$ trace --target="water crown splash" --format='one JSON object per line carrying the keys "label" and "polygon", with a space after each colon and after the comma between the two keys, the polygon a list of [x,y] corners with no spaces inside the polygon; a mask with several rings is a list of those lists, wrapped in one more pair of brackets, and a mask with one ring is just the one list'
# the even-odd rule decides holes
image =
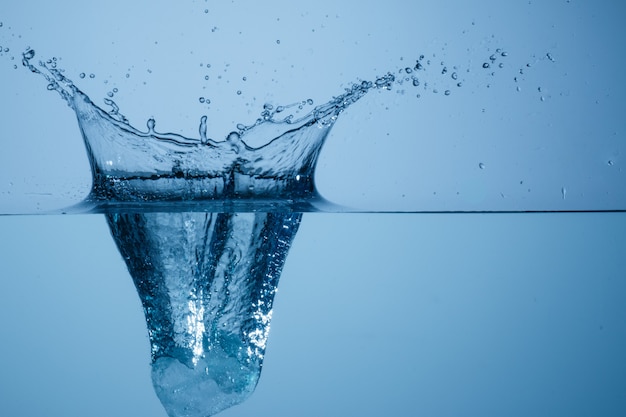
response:
{"label": "water crown splash", "polygon": [[[338,115],[372,89],[389,88],[396,78],[390,73],[374,81],[354,84],[342,94],[297,120],[290,115],[281,120],[275,120],[286,108],[266,105],[259,119],[251,126],[238,125],[239,132],[232,132],[221,142],[207,137],[206,116],[201,119],[198,139],[155,132],[156,121],[149,119],[146,133],[132,127],[112,100],[106,99],[112,110],[109,114],[97,106],[57,69],[42,62],[36,67],[30,62],[36,53],[31,48],[23,54],[23,65],[48,80],[48,89],[57,91],[75,112],[90,162],[93,180],[91,192],[85,203],[93,211],[104,211],[112,235],[132,277],[143,306],[151,345],[152,381],[158,397],[171,417],[198,417],[212,415],[242,402],[254,391],[260,376],[271,321],[273,300],[285,260],[302,218],[302,212],[325,202],[315,189],[314,170],[321,148]],[[253,148],[246,141],[262,144]]]}

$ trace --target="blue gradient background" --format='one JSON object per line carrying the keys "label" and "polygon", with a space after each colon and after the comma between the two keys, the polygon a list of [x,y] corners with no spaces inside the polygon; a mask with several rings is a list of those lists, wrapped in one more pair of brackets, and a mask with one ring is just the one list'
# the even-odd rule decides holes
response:
{"label": "blue gradient background", "polygon": [[[462,87],[446,97],[441,93],[449,81],[432,70],[425,76],[440,93],[404,87],[371,95],[341,116],[321,156],[317,182],[324,195],[337,202],[376,209],[581,209],[626,207],[624,84],[623,79],[626,5],[611,1],[359,2],[295,4],[287,2],[110,2],[104,3],[23,1],[0,5],[1,40],[13,50],[1,58],[3,151],[0,155],[0,205],[21,213],[78,201],[89,187],[89,169],[73,114],[42,82],[19,66],[19,51],[29,44],[41,58],[56,55],[69,76],[95,100],[117,86],[116,100],[133,124],[141,126],[148,117],[156,117],[157,129],[195,136],[200,115],[207,113],[216,139],[239,123],[254,121],[265,101],[280,105],[312,97],[320,105],[359,77],[368,79],[412,62],[421,53],[470,70]],[[380,215],[306,214],[282,275],[262,378],[252,399],[222,416],[416,415],[437,416],[621,416],[626,414],[626,216],[617,214]],[[0,329],[0,416],[166,416],[150,385],[149,345],[139,299],[102,216],[0,216]],[[480,68],[497,47],[510,53],[492,77]],[[533,63],[517,83],[512,79],[526,63]],[[213,100],[209,109],[197,102],[200,95]],[[96,78],[79,80],[79,72],[95,73]]]}

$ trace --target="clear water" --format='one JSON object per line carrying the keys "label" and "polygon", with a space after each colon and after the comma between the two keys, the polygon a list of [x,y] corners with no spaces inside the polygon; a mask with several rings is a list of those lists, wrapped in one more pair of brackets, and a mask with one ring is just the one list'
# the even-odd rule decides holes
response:
{"label": "clear water", "polygon": [[[448,98],[467,86],[457,67],[419,56],[373,80],[352,82],[336,96],[316,106],[308,98],[290,106],[259,105],[257,122],[236,124],[236,130],[215,140],[205,116],[201,118],[197,137],[157,132],[155,118],[148,119],[146,131],[133,127],[113,99],[119,89],[111,87],[102,110],[66,76],[57,59],[34,64],[35,52],[28,47],[22,55],[24,67],[46,78],[48,90],[57,91],[77,115],[94,180],[86,200],[64,212],[105,212],[106,225],[99,216],[29,220],[1,218],[14,248],[5,252],[7,272],[26,279],[6,280],[3,304],[6,331],[17,341],[4,348],[7,368],[2,385],[10,415],[73,414],[134,415],[207,416],[223,411],[223,415],[372,415],[391,414],[458,415],[464,413],[487,415],[620,415],[624,408],[624,368],[620,356],[626,341],[624,325],[624,217],[622,213],[602,214],[434,216],[307,214],[300,228],[302,212],[351,211],[323,200],[316,189],[315,169],[320,150],[338,117],[367,94],[410,91],[416,100],[426,93]],[[586,198],[562,183],[548,187],[565,206],[551,204],[549,211],[623,209],[621,192],[612,185],[601,189],[602,199]],[[162,410],[135,366],[146,362],[145,340],[139,340],[136,358],[131,358],[129,341],[144,333],[147,324],[150,345],[152,384]],[[507,66],[509,50],[489,47],[476,65],[491,77]],[[126,277],[125,263],[138,294],[145,320],[125,281],[110,287],[112,277]],[[58,376],[70,374],[78,381],[98,381],[107,387],[79,383],[55,389]],[[55,261],[77,279],[46,280]],[[478,173],[497,172],[497,162],[478,159],[472,165]],[[262,394],[253,396],[264,363],[271,372]],[[281,307],[272,308],[283,266],[286,276],[297,277],[281,285]],[[417,75],[427,67],[436,68],[447,86]],[[521,211],[534,205],[508,206],[488,205],[488,211]],[[20,403],[29,389],[48,401]],[[553,98],[543,85],[536,88],[539,103]],[[82,295],[67,305],[58,305],[70,290]],[[604,168],[618,165],[618,155],[601,158]],[[536,61],[556,62],[558,55],[544,51]],[[208,106],[217,99],[203,94],[197,102]],[[37,233],[58,237],[48,247]],[[137,326],[122,337],[123,326],[132,321]],[[407,211],[460,211],[444,204],[441,209]],[[385,179],[392,171],[371,169]],[[98,248],[85,248],[87,241],[100,241]],[[37,264],[23,257],[37,252]],[[107,235],[107,225],[114,240],[93,238]],[[269,340],[270,319],[277,318]],[[409,157],[411,172],[419,164]],[[66,343],[54,346],[60,334]],[[124,308],[137,305],[132,315]]]}

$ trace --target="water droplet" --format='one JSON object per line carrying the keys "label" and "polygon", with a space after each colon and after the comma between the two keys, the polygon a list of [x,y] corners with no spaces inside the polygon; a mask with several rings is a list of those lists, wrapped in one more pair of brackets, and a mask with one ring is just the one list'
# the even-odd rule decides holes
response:
{"label": "water droplet", "polygon": [[442,70],[441,74],[444,75],[448,72],[447,67],[444,67]]}
{"label": "water droplet", "polygon": [[93,79],[94,77],[95,79],[95,74],[91,73],[89,76],[89,78]]}
{"label": "water droplet", "polygon": [[201,118],[200,126],[199,127],[199,131],[201,139],[201,143],[203,144],[207,144],[208,143],[207,132],[207,117],[208,116],[204,115]]}
{"label": "water droplet", "polygon": [[307,102],[308,105],[313,105],[314,103],[315,102],[311,99],[308,99]]}
{"label": "water droplet", "polygon": [[147,125],[149,132],[150,133],[154,133],[155,123],[156,125],[155,119],[151,118],[147,120]]}
{"label": "water droplet", "polygon": [[505,51],[501,53],[502,58],[503,57],[507,57],[508,55],[509,54]]}
{"label": "water droplet", "polygon": [[207,68],[211,68],[211,64],[210,63],[206,65]]}
{"label": "water droplet", "polygon": [[114,96],[113,92],[109,91],[107,94],[107,96],[112,98]]}
{"label": "water droplet", "polygon": [[23,57],[25,60],[29,60],[33,58],[35,55],[35,51],[32,49],[28,49],[27,51],[23,53]]}
{"label": "water droplet", "polygon": [[615,163],[611,160],[610,159],[607,163],[609,166],[613,166],[614,164]]}
{"label": "water droplet", "polygon": [[485,168],[485,164],[481,162],[481,163],[478,164],[479,169],[483,170]]}
{"label": "water droplet", "polygon": [[11,50],[7,47],[5,47],[4,52],[6,53],[10,51]]}
{"label": "water droplet", "polygon": [[211,102],[211,100],[207,98],[205,101],[206,104],[210,104]]}
{"label": "water droplet", "polygon": [[280,44],[280,40],[276,40],[276,44]]}
{"label": "water droplet", "polygon": [[241,95],[242,93],[242,91],[241,90],[237,90],[236,94],[237,92],[237,95]]}
{"label": "water droplet", "polygon": [[412,68],[408,67],[406,67],[405,70],[406,73],[409,74],[413,72]]}
{"label": "water droplet", "polygon": [[265,103],[263,106],[263,109],[266,110],[271,111],[273,109],[273,105],[269,103]]}
{"label": "water droplet", "polygon": [[497,58],[495,54],[492,54],[489,58],[492,62],[496,60],[496,58]]}
{"label": "water droplet", "polygon": [[457,85],[457,87],[462,87],[462,82],[458,82]]}
{"label": "water droplet", "polygon": [[127,79],[130,78],[130,74],[128,72],[125,76]]}
{"label": "water droplet", "polygon": [[503,62],[502,64],[501,62],[498,66],[500,67],[498,68],[503,68],[504,66]]}
{"label": "water droplet", "polygon": [[85,78],[86,74],[84,73],[80,73],[79,76],[81,79]]}
{"label": "water droplet", "polygon": [[199,102],[201,103],[205,103],[205,98],[203,97],[199,97]]}
{"label": "water droplet", "polygon": [[486,62],[482,64],[482,67],[485,68],[485,69],[490,67],[490,64]]}
{"label": "water droplet", "polygon": [[118,92],[118,88],[113,88],[112,92],[113,90],[113,93],[117,93]]}
{"label": "water droplet", "polygon": [[550,54],[552,53],[547,53],[546,56],[549,60],[553,62],[555,61],[552,55]]}
{"label": "water droplet", "polygon": [[420,83],[418,79],[417,78],[413,78],[413,81],[412,82],[413,86],[417,86],[416,87],[420,85]]}
{"label": "water droplet", "polygon": [[562,199],[565,200],[567,191],[565,187],[562,187],[561,189]]}
{"label": "water droplet", "polygon": [[247,77],[244,76],[242,79],[243,81],[247,81]]}
{"label": "water droplet", "polygon": [[206,8],[204,11],[205,14],[208,14],[209,12],[208,8],[207,10]]}
{"label": "water droplet", "polygon": [[459,79],[458,78],[458,76],[456,72],[454,72],[451,74],[451,78],[455,80]]}
{"label": "water droplet", "polygon": [[449,96],[451,93],[451,91],[449,90],[445,90],[444,94],[447,96]]}

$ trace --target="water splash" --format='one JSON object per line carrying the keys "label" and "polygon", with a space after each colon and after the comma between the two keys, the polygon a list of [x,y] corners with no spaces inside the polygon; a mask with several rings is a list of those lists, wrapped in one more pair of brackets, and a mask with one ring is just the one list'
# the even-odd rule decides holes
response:
{"label": "water splash", "polygon": [[304,116],[296,119],[288,110],[296,105],[299,109],[312,104],[312,99],[285,106],[266,105],[257,120],[251,125],[237,124],[238,131],[230,132],[221,142],[208,137],[206,116],[201,118],[199,129],[200,138],[189,138],[175,134],[157,132],[155,119],[149,119],[145,133],[132,126],[112,99],[106,97],[105,102],[112,109],[107,112],[97,106],[64,75],[62,71],[40,60],[37,67],[31,62],[35,56],[35,51],[29,48],[23,55],[23,66],[48,80],[48,88],[57,92],[76,113],[93,174],[92,190],[84,205],[91,207],[93,211],[119,210],[123,208],[138,210],[163,210],[168,203],[175,210],[214,210],[219,206],[220,211],[234,211],[287,209],[291,211],[311,211],[313,207],[327,204],[314,189],[314,168],[323,143],[339,115],[369,92],[376,89],[391,89],[397,79],[391,72],[374,80],[354,83],[340,95],[316,107]]}
{"label": "water splash", "polygon": [[[146,132],[132,126],[112,98],[116,90],[111,90],[104,102],[111,109],[107,112],[94,104],[52,61],[33,63],[35,51],[28,48],[22,55],[23,66],[46,79],[48,89],[58,92],[76,114],[92,170],[92,189],[84,205],[91,210],[105,213],[113,237],[133,279],[143,306],[150,339],[154,389],[170,417],[196,417],[212,415],[243,401],[254,391],[260,376],[272,314],[272,306],[282,268],[304,211],[316,211],[327,204],[315,189],[314,172],[320,151],[333,125],[342,113],[372,90],[389,90],[406,82],[415,87],[437,89],[420,82],[418,74],[432,63],[421,55],[415,65],[368,80],[352,83],[339,95],[297,119],[289,110],[313,105],[312,99],[278,107],[266,103],[255,122],[249,125],[241,123],[221,141],[209,137],[206,115],[200,119],[197,138],[157,132],[155,119],[148,119]],[[442,61],[441,73],[461,86],[457,72],[450,74]]]}

